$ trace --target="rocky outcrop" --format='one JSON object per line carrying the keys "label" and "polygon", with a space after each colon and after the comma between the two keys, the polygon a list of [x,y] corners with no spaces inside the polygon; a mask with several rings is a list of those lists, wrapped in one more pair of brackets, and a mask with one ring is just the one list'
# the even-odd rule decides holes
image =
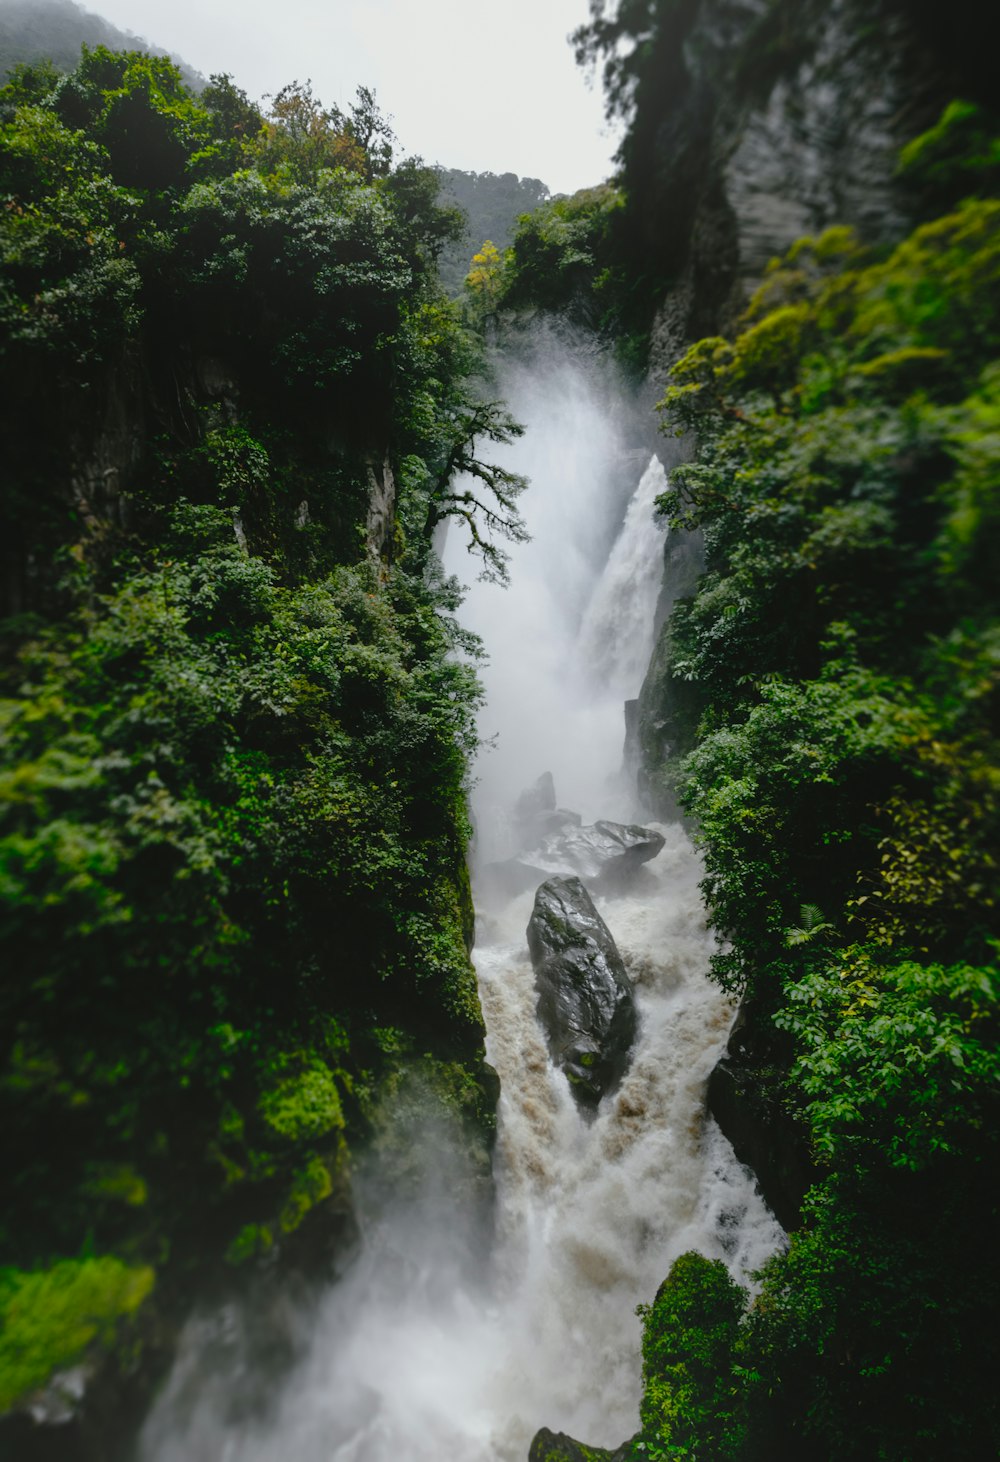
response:
{"label": "rocky outcrop", "polygon": [[764,1197],[780,1223],[788,1232],[799,1226],[802,1198],[819,1177],[808,1151],[808,1133],[779,1099],[792,1054],[783,1047],[784,1038],[762,1014],[744,1001],[730,1036],[725,1054],[712,1071],[708,1088],[708,1107],[731,1144],[738,1159],[752,1169]]}
{"label": "rocky outcrop", "polygon": [[638,1024],[632,986],[612,937],[579,877],[549,879],[538,889],[527,935],[539,998],[537,1012],[544,1029],[553,1061],[565,1072],[578,1102],[585,1106],[595,1107],[604,1095],[618,1085],[626,1069]]}
{"label": "rocky outcrop", "polygon": [[[912,0],[692,0],[661,22],[661,86],[639,101],[626,151],[625,182],[635,205],[633,246],[642,259],[657,259],[666,283],[651,330],[647,398],[651,404],[662,395],[670,367],[694,340],[732,330],[771,259],[782,254],[799,238],[844,223],[872,243],[896,240],[911,226],[914,201],[896,173],[899,150],[933,121],[953,95],[975,93],[975,79],[950,67],[933,35],[932,7]],[[659,818],[678,815],[670,784],[670,765],[689,749],[700,712],[696,687],[671,673],[670,626],[662,627],[639,698],[636,734],[640,790]],[[675,598],[689,595],[700,568],[699,545],[693,544],[686,563],[668,564],[665,579]]]}
{"label": "rocky outcrop", "polygon": [[633,1438],[614,1451],[603,1448],[586,1446],[563,1433],[554,1433],[547,1428],[541,1428],[532,1440],[527,1462],[629,1462],[634,1455],[642,1456],[633,1450]]}
{"label": "rocky outcrop", "polygon": [[634,824],[629,825],[600,820],[594,824],[571,829],[546,842],[535,858],[536,863],[552,872],[572,872],[591,884],[613,885],[626,884],[642,864],[655,858],[664,846],[664,837],[654,830]]}
{"label": "rocky outcrop", "polygon": [[497,907],[551,877],[576,875],[584,880],[593,892],[620,893],[632,884],[642,865],[656,857],[664,845],[664,837],[652,828],[603,820],[584,826],[580,814],[557,806],[553,774],[546,772],[520,794],[511,812],[510,827],[518,853],[509,858],[482,865],[477,876],[477,894],[484,903]]}
{"label": "rocky outcrop", "polygon": [[915,133],[930,125],[959,82],[946,75],[911,7],[892,0],[801,0],[795,4],[758,0],[702,0],[687,7],[683,34],[666,35],[661,43],[671,54],[661,63],[672,68],[668,105],[649,103],[649,116],[638,115],[626,171],[627,184],[644,209],[636,222],[646,254],[667,261],[671,283],[662,300],[652,332],[650,366],[655,385],[691,340],[730,327],[770,261],[803,235],[845,222],[873,241],[897,237],[908,226],[910,201],[895,172],[899,150]]}
{"label": "rocky outcrop", "polygon": [[396,520],[396,501],[397,497],[395,477],[388,455],[368,461],[367,470],[368,501],[365,532],[368,555],[376,564],[391,560]]}
{"label": "rocky outcrop", "polygon": [[565,819],[559,831],[533,845],[532,850],[521,855],[484,865],[478,876],[477,893],[486,904],[497,907],[555,875],[579,876],[594,893],[612,894],[624,892],[633,884],[643,864],[655,858],[664,846],[664,837],[652,828],[602,821],[584,826],[567,820],[576,815],[555,811],[541,816]]}
{"label": "rocky outcrop", "polygon": [[551,772],[544,772],[532,786],[524,790],[518,798],[513,811],[513,829],[518,848],[525,852],[536,849],[545,838],[555,835],[567,828],[580,825],[582,820],[579,814],[557,807],[554,779]]}

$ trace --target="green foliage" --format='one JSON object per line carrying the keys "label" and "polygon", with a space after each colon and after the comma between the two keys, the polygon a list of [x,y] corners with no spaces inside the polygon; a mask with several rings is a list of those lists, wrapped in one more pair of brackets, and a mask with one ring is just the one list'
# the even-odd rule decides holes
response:
{"label": "green foliage", "polygon": [[112,1344],[118,1325],[135,1313],[152,1290],[155,1275],[149,1267],[129,1267],[115,1257],[63,1260],[50,1269],[27,1272],[8,1268],[0,1270],[0,1410],[5,1411],[45,1383],[53,1371],[78,1363],[93,1343]]}
{"label": "green foliage", "polygon": [[286,1201],[282,1209],[279,1220],[281,1232],[286,1235],[294,1232],[301,1224],[310,1211],[333,1193],[333,1183],[328,1166],[318,1156],[313,1156],[295,1175]]}
{"label": "green foliage", "polygon": [[284,1060],[279,1066],[277,1082],[265,1090],[258,1103],[258,1109],[270,1129],[279,1136],[292,1142],[316,1140],[344,1126],[344,1118],[339,1095],[332,1073],[321,1058],[299,1058],[293,1063]]}
{"label": "green foliage", "polygon": [[564,309],[572,304],[577,291],[593,292],[596,300],[608,284],[605,259],[606,245],[615,211],[622,206],[622,195],[608,184],[579,191],[569,198],[559,197],[520,217],[506,271],[504,303],[513,309],[529,303],[550,310]]}
{"label": "green foliage", "polygon": [[643,1371],[642,1432],[633,1452],[655,1462],[659,1458],[721,1459],[739,1456],[744,1427],[740,1413],[740,1400],[731,1376],[740,1323],[747,1304],[747,1294],[731,1279],[722,1261],[710,1261],[691,1251],[677,1258],[651,1306],[639,1306],[638,1313],[643,1320]]}
{"label": "green foliage", "polygon": [[338,108],[324,109],[307,84],[292,82],[271,98],[270,114],[262,129],[250,139],[249,154],[260,173],[299,183],[316,184],[323,172],[345,171],[356,174],[367,183],[390,172],[394,136],[387,121],[380,115],[372,92],[363,87],[358,89],[358,100],[346,115]]}
{"label": "green foliage", "polygon": [[858,1148],[869,1147],[895,1167],[924,1168],[939,1154],[961,1152],[970,1133],[979,1133],[988,1120],[1000,1071],[997,967],[923,965],[912,961],[885,967],[854,946],[842,952],[834,968],[811,971],[788,990],[789,1007],[776,1017],[777,1023],[795,1034],[801,1055],[793,1074],[806,1099],[816,1150],[842,1168],[858,1160]]}
{"label": "green foliage", "polygon": [[[698,341],[674,367],[663,404],[669,430],[694,432],[697,451],[674,471],[660,505],[674,523],[704,531],[707,568],[693,595],[673,610],[666,689],[674,741],[667,775],[700,829],[710,913],[727,943],[714,962],[717,979],[750,998],[769,1101],[805,1124],[820,1177],[787,1252],[774,1257],[729,1349],[709,1372],[735,1407],[734,1456],[933,1457],[992,1454],[1000,1436],[997,1408],[985,1398],[999,1270],[977,1237],[993,1220],[998,1111],[996,920],[998,873],[997,631],[996,386],[1000,357],[1000,203],[974,196],[918,227],[890,251],[871,255],[843,228],[801,242],[771,266],[733,337]],[[982,161],[979,114],[959,105],[906,153],[907,168],[941,169],[941,189],[994,178]],[[651,1386],[646,1405],[658,1414],[705,1405],[708,1379],[691,1388],[678,1371],[665,1398]],[[694,1355],[716,1332],[705,1318],[684,1341]]]}
{"label": "green foliage", "polygon": [[477,315],[484,320],[496,313],[502,288],[504,261],[497,247],[492,240],[486,239],[479,251],[472,256],[471,265],[464,282],[473,302]]}
{"label": "green foliage", "polygon": [[935,125],[911,141],[900,153],[899,172],[906,180],[919,189],[930,205],[948,206],[967,194],[984,190],[995,191],[1000,183],[1000,138],[981,108],[972,102],[957,99],[948,105]]}
{"label": "green foliage", "polygon": [[550,196],[548,187],[537,178],[518,178],[515,174],[474,173],[455,169],[437,168],[442,196],[455,204],[463,220],[461,233],[443,249],[439,263],[442,282],[450,297],[460,299],[474,252],[482,240],[490,240],[502,255],[511,242],[518,218],[546,202]]}
{"label": "green foliage", "polygon": [[[492,259],[484,279],[481,264],[469,277],[475,302],[478,283],[480,314],[542,310],[561,314],[614,341],[620,357],[630,365],[641,364],[644,342],[645,281],[632,278],[620,258],[619,231],[625,200],[620,190],[606,183],[565,197],[557,196],[519,218],[512,242],[501,259]],[[489,294],[483,297],[482,286],[489,280]]]}
{"label": "green foliage", "polygon": [[[69,75],[20,71],[0,96],[1,383],[10,421],[3,499],[8,605],[0,673],[0,919],[4,942],[0,1106],[11,1182],[0,1231],[2,1260],[31,1274],[79,1252],[113,1252],[138,1273],[166,1268],[177,1293],[199,1265],[251,1262],[288,1247],[318,1209],[344,1205],[351,1145],[369,1138],[378,1092],[417,1047],[439,1062],[481,1128],[489,1125],[481,1068],[482,1024],[471,961],[465,794],[479,688],[469,662],[477,647],[450,619],[460,592],[433,567],[429,537],[440,518],[461,516],[489,570],[503,572],[499,539],[524,534],[515,505],[522,481],[482,460],[481,442],[507,440],[521,429],[485,392],[481,346],[437,288],[433,262],[458,222],[418,158],[393,166],[391,132],[368,90],[344,113],[295,83],[276,94],[265,117],[225,74],[195,98],[169,61],[96,47]],[[382,1042],[387,1028],[402,1030],[406,1057]],[[94,1329],[95,1344],[111,1343],[110,1309]]]}

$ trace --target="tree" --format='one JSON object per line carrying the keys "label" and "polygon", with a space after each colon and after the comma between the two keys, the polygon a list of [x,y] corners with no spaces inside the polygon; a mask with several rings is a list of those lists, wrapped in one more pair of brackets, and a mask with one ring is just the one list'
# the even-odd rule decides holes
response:
{"label": "tree", "polygon": [[467,403],[452,422],[452,443],[437,478],[428,513],[428,532],[445,519],[463,520],[469,532],[468,552],[481,555],[484,561],[483,579],[504,584],[508,583],[507,556],[494,540],[497,536],[513,543],[527,542],[529,536],[516,505],[528,479],[476,456],[476,443],[482,439],[504,445],[523,435],[524,428],[497,402],[475,404]]}
{"label": "tree", "polygon": [[503,287],[504,262],[500,252],[491,240],[487,239],[472,259],[472,266],[466,278],[466,286],[474,301],[480,318],[485,318],[495,312]]}

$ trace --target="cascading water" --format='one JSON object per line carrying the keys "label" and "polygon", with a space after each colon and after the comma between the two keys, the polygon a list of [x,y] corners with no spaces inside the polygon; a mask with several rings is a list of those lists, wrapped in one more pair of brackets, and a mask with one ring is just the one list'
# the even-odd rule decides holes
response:
{"label": "cascading water", "polygon": [[[496,1159],[497,1217],[491,1255],[485,1258],[481,1231],[454,1200],[463,1185],[442,1132],[427,1133],[422,1198],[370,1209],[360,1259],[305,1319],[300,1360],[271,1395],[247,1353],[248,1316],[236,1309],[191,1323],[170,1383],[146,1425],[140,1462],[420,1462],[524,1462],[533,1431],[545,1424],[597,1445],[616,1445],[636,1429],[640,1387],[638,1302],[651,1299],[674,1257],[694,1246],[745,1277],[782,1241],[780,1230],[704,1108],[704,1084],[724,1042],[733,1011],[705,974],[711,949],[698,890],[699,862],[682,828],[667,826],[664,849],[627,894],[597,900],[636,986],[641,1024],[629,1071],[592,1121],[583,1119],[563,1075],[552,1068],[534,1012],[536,993],[524,938],[532,891],[484,913],[476,959],[491,1060],[503,1082]],[[533,479],[525,505],[532,541],[516,552],[511,590],[477,584],[464,617],[488,645],[483,733],[498,742],[481,760],[476,809],[480,861],[506,856],[511,850],[508,813],[518,793],[544,770],[552,770],[561,801],[585,817],[632,817],[636,811],[621,775],[622,699],[636,693],[650,646],[664,545],[651,508],[665,481],[661,464],[629,450],[615,386],[602,363],[549,339],[506,369],[503,392],[528,431],[505,462]],[[448,567],[462,570],[461,550],[452,543]]]}
{"label": "cascading water", "polygon": [[602,686],[605,695],[622,701],[637,694],[650,658],[663,563],[663,524],[654,517],[655,498],[666,489],[666,473],[658,458],[653,455],[629,503],[625,519],[596,588],[584,613],[578,638],[577,659],[592,686]]}

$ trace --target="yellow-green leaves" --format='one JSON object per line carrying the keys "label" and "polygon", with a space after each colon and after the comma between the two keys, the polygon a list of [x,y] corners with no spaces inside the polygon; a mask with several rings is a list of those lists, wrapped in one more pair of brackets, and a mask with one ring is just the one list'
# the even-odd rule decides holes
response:
{"label": "yellow-green leaves", "polygon": [[45,1383],[54,1371],[80,1361],[93,1341],[109,1343],[118,1325],[136,1312],[153,1288],[153,1271],[147,1267],[130,1267],[113,1256],[61,1261],[48,1270],[24,1271],[13,1269],[0,1269],[0,1411],[5,1411]]}
{"label": "yellow-green leaves", "polygon": [[315,1141],[344,1127],[344,1119],[336,1083],[328,1067],[319,1058],[304,1054],[300,1057],[288,1057],[279,1062],[277,1078],[264,1091],[258,1101],[258,1110],[272,1132],[290,1142]]}

